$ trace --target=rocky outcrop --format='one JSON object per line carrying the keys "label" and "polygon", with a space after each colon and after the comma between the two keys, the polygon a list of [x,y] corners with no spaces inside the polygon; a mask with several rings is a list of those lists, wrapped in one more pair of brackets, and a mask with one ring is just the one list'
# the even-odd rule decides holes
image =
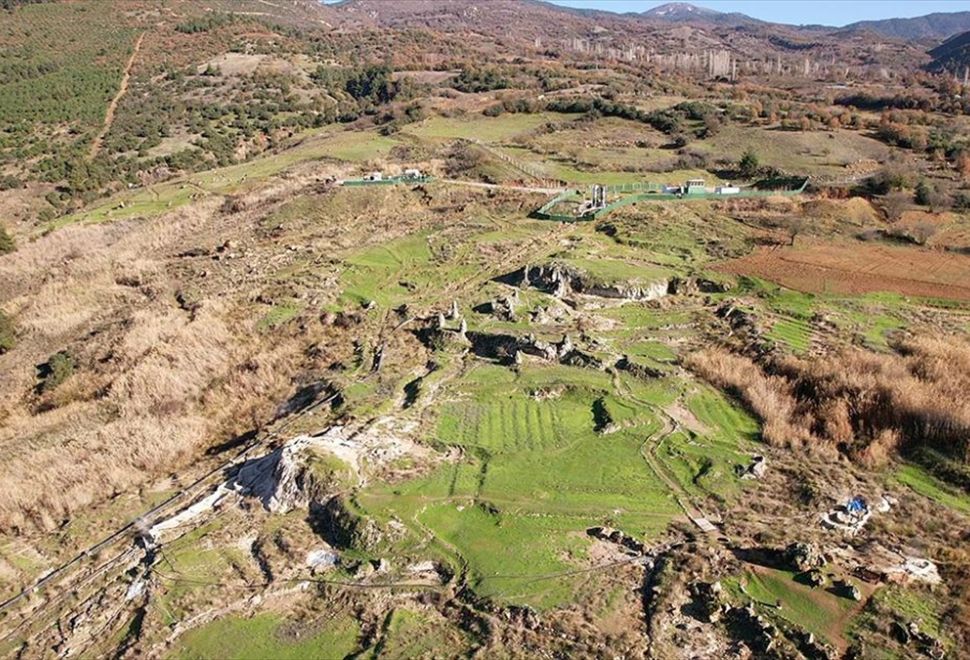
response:
{"label": "rocky outcrop", "polygon": [[632,361],[628,356],[624,356],[615,363],[615,367],[620,370],[625,371],[637,378],[644,380],[652,380],[664,377],[665,373],[659,369]]}
{"label": "rocky outcrop", "polygon": [[643,301],[660,299],[670,293],[670,280],[664,278],[649,282],[641,282],[636,280],[605,282],[575,267],[559,263],[537,266],[527,266],[500,277],[498,281],[521,287],[533,287],[560,298],[575,293],[606,298]]}
{"label": "rocky outcrop", "polygon": [[324,503],[315,503],[310,506],[310,522],[314,530],[329,546],[339,549],[349,548],[362,549],[374,548],[385,538],[378,525],[368,518],[363,518],[348,508],[341,498],[335,497]]}
{"label": "rocky outcrop", "polygon": [[286,513],[299,508],[306,508],[312,501],[323,501],[347,486],[347,480],[356,481],[355,467],[331,452],[331,446],[339,446],[342,439],[343,427],[336,426],[321,434],[311,436],[305,435],[299,436],[267,454],[250,460],[242,464],[233,478],[226,484],[226,488],[236,491],[245,496],[258,498],[266,509],[274,513]]}
{"label": "rocky outcrop", "polygon": [[786,547],[783,553],[783,559],[788,566],[792,569],[799,572],[804,572],[823,567],[826,562],[821,550],[815,545],[810,543],[794,542]]}
{"label": "rocky outcrop", "polygon": [[473,351],[478,356],[496,360],[508,365],[521,363],[521,355],[528,355],[549,361],[553,361],[572,366],[599,369],[603,367],[602,362],[593,355],[577,349],[568,335],[564,335],[560,342],[551,342],[538,339],[532,334],[522,337],[500,333],[468,332],[467,336]]}
{"label": "rocky outcrop", "polygon": [[513,322],[517,321],[516,311],[519,301],[517,289],[513,289],[512,293],[480,304],[474,307],[473,311],[482,314],[490,315],[502,321]]}
{"label": "rocky outcrop", "polygon": [[739,466],[739,475],[741,479],[746,479],[750,480],[763,478],[767,470],[767,465],[766,458],[762,455],[757,455],[752,458],[752,462],[747,466]]}
{"label": "rocky outcrop", "polygon": [[608,527],[597,526],[587,529],[587,534],[594,538],[616,544],[633,554],[642,555],[646,553],[647,549],[643,543],[619,530]]}

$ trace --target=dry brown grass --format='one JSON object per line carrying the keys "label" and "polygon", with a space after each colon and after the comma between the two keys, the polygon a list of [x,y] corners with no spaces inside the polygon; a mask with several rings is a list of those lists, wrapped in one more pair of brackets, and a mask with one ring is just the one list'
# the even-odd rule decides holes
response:
{"label": "dry brown grass", "polygon": [[898,343],[895,353],[877,353],[851,348],[835,356],[812,360],[790,357],[777,358],[759,366],[751,359],[719,349],[709,349],[692,355],[687,364],[705,379],[736,394],[763,420],[765,440],[776,446],[837,448],[868,466],[879,466],[899,451],[927,446],[957,461],[968,461],[970,422],[970,342],[956,337],[912,338]]}
{"label": "dry brown grass", "polygon": [[[321,305],[332,285],[329,262],[310,254],[333,254],[392,239],[439,221],[429,210],[423,197],[409,191],[381,190],[377,200],[339,190],[316,197],[285,217],[285,239],[267,233],[259,221],[323,175],[320,164],[314,171],[300,169],[245,194],[245,203],[238,213],[223,213],[219,197],[207,198],[157,218],[65,228],[23,244],[17,252],[0,258],[0,306],[15,317],[20,334],[16,348],[0,356],[0,446],[6,467],[0,480],[0,532],[25,534],[54,528],[120,493],[127,493],[185,469],[208,449],[242,433],[264,427],[297,388],[321,377],[329,364],[350,358],[355,330],[325,326],[313,314],[269,334],[258,328],[262,309],[252,303],[257,295],[293,297],[305,279]],[[63,349],[76,359],[75,372],[53,391],[37,393],[35,367]],[[230,238],[244,248],[245,258],[226,260],[178,257],[189,249],[211,250]],[[472,195],[466,191],[446,191],[435,205],[463,205]],[[189,289],[198,309],[182,309],[176,292]],[[316,247],[315,253],[285,250],[287,244]],[[407,347],[392,347],[396,354],[414,355]]]}
{"label": "dry brown grass", "polygon": [[815,445],[808,422],[798,410],[798,403],[790,383],[782,377],[768,375],[753,361],[748,358],[719,349],[708,349],[692,354],[688,359],[688,366],[715,385],[737,396],[763,421],[763,438],[771,445],[791,448]]}
{"label": "dry brown grass", "polygon": [[[174,293],[193,272],[182,269],[177,253],[196,244],[215,245],[239,224],[256,220],[243,214],[228,219],[218,212],[219,199],[207,199],[156,219],[66,228],[23,244],[17,252],[0,258],[0,305],[16,317],[20,334],[17,347],[0,357],[0,442],[6,466],[0,479],[0,530],[26,533],[36,528],[51,529],[85,509],[189,464],[207,447],[272,420],[277,404],[292,393],[294,376],[307,366],[302,339],[262,335],[255,329],[258,319],[238,312],[237,302],[247,294],[232,275],[206,285],[201,307],[191,314],[179,308]],[[34,367],[58,350],[68,350],[78,361],[74,374],[52,392],[37,394]],[[282,183],[273,183],[266,194],[278,194]]]}

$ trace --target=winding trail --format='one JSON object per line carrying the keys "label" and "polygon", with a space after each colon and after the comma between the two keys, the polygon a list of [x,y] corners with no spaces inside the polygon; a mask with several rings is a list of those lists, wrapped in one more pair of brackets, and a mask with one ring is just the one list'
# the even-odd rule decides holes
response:
{"label": "winding trail", "polygon": [[106,136],[112,125],[117,107],[120,101],[127,91],[132,67],[138,54],[146,33],[142,32],[135,42],[133,50],[126,64],[123,74],[118,92],[108,105],[102,129],[91,145],[88,156],[88,160],[93,160],[97,155]]}

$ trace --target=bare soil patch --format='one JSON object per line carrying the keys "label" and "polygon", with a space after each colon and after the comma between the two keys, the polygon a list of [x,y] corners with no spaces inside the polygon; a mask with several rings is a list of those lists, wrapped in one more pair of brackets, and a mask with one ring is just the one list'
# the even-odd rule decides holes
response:
{"label": "bare soil patch", "polygon": [[717,268],[723,272],[761,277],[797,290],[814,293],[829,292],[856,294],[889,290],[905,295],[970,301],[970,256],[910,247],[879,245],[820,243],[809,245],[783,248],[771,247],[760,248],[745,257],[721,263]]}

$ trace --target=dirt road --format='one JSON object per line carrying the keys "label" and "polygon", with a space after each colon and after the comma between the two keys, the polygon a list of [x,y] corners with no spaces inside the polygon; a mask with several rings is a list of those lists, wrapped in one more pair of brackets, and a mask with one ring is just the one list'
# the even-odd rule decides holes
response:
{"label": "dirt road", "polygon": [[546,194],[558,194],[565,192],[566,188],[548,187],[534,187],[498,184],[492,184],[480,182],[452,179],[441,179],[440,181],[444,183],[490,189],[495,189]]}
{"label": "dirt road", "polygon": [[111,127],[118,104],[127,91],[131,70],[140,49],[145,33],[143,32],[137,39],[134,45],[133,51],[126,64],[119,89],[117,93],[108,106],[102,129],[92,144],[88,155],[89,160],[93,160],[97,155],[100,150],[103,140],[107,134]]}

